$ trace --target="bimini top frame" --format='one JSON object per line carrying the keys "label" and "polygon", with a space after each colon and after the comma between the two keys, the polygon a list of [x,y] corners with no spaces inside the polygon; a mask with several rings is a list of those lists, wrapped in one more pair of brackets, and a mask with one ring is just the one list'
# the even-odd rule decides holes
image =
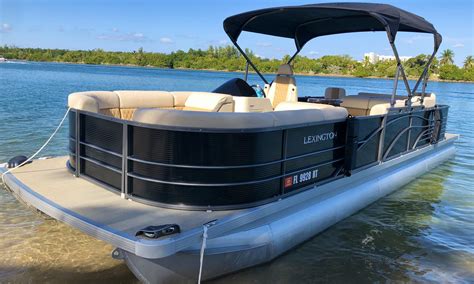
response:
{"label": "bimini top frame", "polygon": [[[432,24],[419,16],[387,4],[365,3],[324,3],[299,6],[290,6],[262,9],[243,13],[229,17],[224,22],[224,29],[233,43],[264,82],[268,83],[238,44],[237,41],[242,31],[251,32],[293,39],[297,50],[288,63],[293,60],[307,42],[314,38],[321,36],[354,32],[375,31],[385,31],[387,35],[397,61],[397,73],[401,72],[409,98],[416,91],[421,81],[425,79],[430,65],[443,39]],[[398,31],[410,32],[429,33],[434,35],[434,52],[427,63],[423,72],[412,91],[410,87],[395,45],[395,39]]]}

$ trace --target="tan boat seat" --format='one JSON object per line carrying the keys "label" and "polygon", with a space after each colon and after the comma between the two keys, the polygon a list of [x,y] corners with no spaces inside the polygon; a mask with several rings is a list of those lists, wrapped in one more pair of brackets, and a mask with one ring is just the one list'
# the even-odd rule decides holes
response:
{"label": "tan boat seat", "polygon": [[251,112],[245,113],[223,112],[213,113],[198,111],[187,111],[158,109],[137,109],[132,120],[143,123],[182,127],[201,128],[235,129],[265,128],[274,126],[274,118],[271,113],[263,113]]}
{"label": "tan boat seat", "polygon": [[188,98],[193,92],[180,91],[178,92],[171,92],[174,98],[174,109],[182,110],[185,106],[185,103]]}
{"label": "tan boat seat", "polygon": [[266,96],[271,102],[274,109],[279,103],[285,101],[292,101],[297,102],[298,100],[296,83],[291,66],[288,64],[282,64],[279,68],[275,79],[271,85]]}
{"label": "tan boat seat", "polygon": [[189,95],[185,103],[183,110],[188,111],[193,111],[216,112],[233,112],[234,108],[234,103],[231,95],[221,94],[216,93],[198,92],[194,92]]}
{"label": "tan boat seat", "polygon": [[233,96],[234,104],[234,111],[237,112],[269,112],[273,111],[273,108],[270,100],[267,98],[249,97]]}
{"label": "tan boat seat", "polygon": [[114,91],[118,96],[120,100],[120,110],[121,118],[128,120],[132,119],[133,115],[137,108],[161,108],[174,109],[174,97],[171,93],[163,91],[141,91],[123,90],[118,91]]}
{"label": "tan boat seat", "polygon": [[[275,112],[289,111],[306,110],[319,110],[322,116],[321,117],[322,120],[333,120],[344,119],[348,117],[348,112],[345,108],[341,107],[336,107],[331,105],[325,104],[310,103],[302,102],[282,102],[275,108]],[[294,115],[299,117],[299,112],[295,112]],[[318,120],[319,122],[319,117]]]}
{"label": "tan boat seat", "polygon": [[96,113],[100,113],[106,115],[112,116],[117,118],[121,118],[120,111],[120,101],[118,96],[115,92],[105,91],[88,91],[86,92],[79,92],[73,93],[68,96],[68,106],[71,108]]}
{"label": "tan boat seat", "polygon": [[[379,115],[387,113],[390,107],[391,95],[385,94],[360,93],[356,96],[347,96],[343,99],[342,106],[348,109],[349,113],[354,116],[363,115],[361,116],[370,115]],[[435,94],[427,94],[424,99],[423,105],[427,108],[435,107],[436,103],[436,98]],[[394,107],[402,107],[406,106],[407,96],[395,96],[395,102]],[[420,106],[421,95],[417,94],[411,98],[412,106]]]}

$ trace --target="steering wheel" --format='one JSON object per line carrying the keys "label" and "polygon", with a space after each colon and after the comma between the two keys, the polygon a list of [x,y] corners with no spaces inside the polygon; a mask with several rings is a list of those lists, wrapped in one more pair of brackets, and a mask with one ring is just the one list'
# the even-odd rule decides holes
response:
{"label": "steering wheel", "polygon": [[260,87],[261,86],[257,84],[255,85],[250,86],[255,90],[255,92],[257,95],[257,97],[261,97],[265,98],[266,96],[264,90]]}

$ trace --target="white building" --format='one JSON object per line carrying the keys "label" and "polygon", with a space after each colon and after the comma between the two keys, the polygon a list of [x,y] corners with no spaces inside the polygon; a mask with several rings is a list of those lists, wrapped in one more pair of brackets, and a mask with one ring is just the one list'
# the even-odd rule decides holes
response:
{"label": "white building", "polygon": [[[369,52],[364,54],[364,60],[368,60],[371,64],[374,64],[378,62],[378,61],[382,61],[395,60],[395,56],[391,55],[380,55],[373,52]],[[400,56],[400,60],[403,62],[413,57],[409,56]]]}

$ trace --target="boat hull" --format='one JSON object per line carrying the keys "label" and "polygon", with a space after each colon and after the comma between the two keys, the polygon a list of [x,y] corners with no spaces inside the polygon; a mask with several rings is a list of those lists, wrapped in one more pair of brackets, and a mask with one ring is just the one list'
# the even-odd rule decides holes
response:
{"label": "boat hull", "polygon": [[[337,192],[323,194],[295,208],[246,225],[226,235],[208,240],[203,263],[203,280],[207,280],[270,261],[294,247],[311,238],[332,225],[353,214],[381,198],[387,195],[449,159],[455,154],[454,139],[450,139],[441,145],[431,145],[419,153],[412,153],[392,160],[392,165],[381,172],[375,172],[378,165],[351,176],[352,182],[333,190]],[[140,280],[146,283],[195,283],[198,277],[200,245],[196,245],[181,252],[164,258],[150,259],[139,257],[132,253],[118,248],[116,257],[124,259],[131,270]],[[378,176],[367,179],[371,171]]]}

